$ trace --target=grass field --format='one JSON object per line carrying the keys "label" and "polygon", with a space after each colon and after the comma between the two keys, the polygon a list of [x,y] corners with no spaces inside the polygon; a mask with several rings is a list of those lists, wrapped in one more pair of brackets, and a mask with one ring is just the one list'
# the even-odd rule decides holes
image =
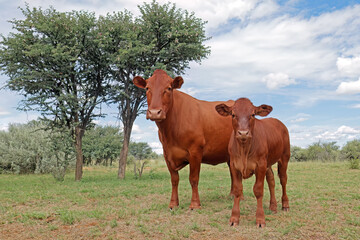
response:
{"label": "grass field", "polygon": [[244,181],[244,192],[245,200],[240,203],[241,213],[239,227],[228,226],[233,200],[229,197],[230,179],[226,164],[215,166],[202,165],[199,188],[202,210],[188,211],[191,195],[191,189],[188,179],[188,168],[181,170],[179,190],[180,207],[170,212],[168,208],[171,191],[170,177],[163,161],[149,164],[141,179],[134,179],[132,172],[127,172],[126,180],[120,182],[116,178],[117,169],[100,167],[85,168],[82,182],[74,182],[73,172],[67,175],[64,182],[56,182],[51,175],[0,175],[0,239],[358,239],[360,235],[360,170],[350,170],[345,163],[290,163],[288,171],[288,194],[290,202],[290,212],[281,212],[281,186],[278,178],[276,178],[276,195],[278,203],[278,213],[273,214],[268,209],[270,195],[266,184],[264,206],[266,217],[266,229],[256,229],[255,222],[256,200],[252,191],[254,177]]}

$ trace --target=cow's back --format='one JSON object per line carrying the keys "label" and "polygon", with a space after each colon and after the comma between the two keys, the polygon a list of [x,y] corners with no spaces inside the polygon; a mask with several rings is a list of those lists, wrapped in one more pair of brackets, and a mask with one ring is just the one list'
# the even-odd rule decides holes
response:
{"label": "cow's back", "polygon": [[[215,107],[218,104],[224,102],[209,102],[199,100],[179,91],[174,90],[174,96],[172,110],[168,114],[169,117],[166,119],[166,123],[157,124],[161,135],[161,141],[164,147],[168,151],[176,151],[180,158],[188,158],[188,155],[185,154],[197,148],[201,148],[203,155],[202,162],[209,164],[217,164],[228,161],[229,157],[227,149],[228,144],[232,130],[231,117],[227,118],[222,117],[216,112]],[[229,100],[228,104],[231,104]]]}

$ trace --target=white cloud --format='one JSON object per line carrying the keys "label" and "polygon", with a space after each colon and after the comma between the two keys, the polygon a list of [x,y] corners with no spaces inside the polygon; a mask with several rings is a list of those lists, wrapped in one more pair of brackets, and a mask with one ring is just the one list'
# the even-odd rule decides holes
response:
{"label": "white cloud", "polygon": [[271,73],[263,77],[262,81],[266,83],[267,87],[272,90],[288,86],[289,85],[294,84],[296,83],[294,79],[289,78],[289,77],[287,74],[283,73],[279,72],[281,73]]}
{"label": "white cloud", "polygon": [[306,121],[310,119],[311,115],[306,113],[298,113],[294,116],[292,116],[287,119],[283,119],[286,121],[289,121],[291,123],[298,123]]}
{"label": "white cloud", "polygon": [[303,122],[309,119],[310,118],[301,117],[299,118],[295,118],[297,119],[290,120],[290,122],[295,123]]}
{"label": "white cloud", "polygon": [[[285,78],[284,84],[293,84],[296,78],[296,83],[301,86],[307,86],[313,90],[332,90],[337,87],[341,72],[337,69],[336,64],[339,54],[350,55],[349,51],[355,53],[360,42],[360,33],[356,28],[360,28],[359,14],[360,10],[360,4],[355,6],[309,18],[304,18],[300,15],[294,16],[280,13],[271,17],[254,21],[250,21],[235,25],[228,33],[215,36],[207,43],[211,46],[211,54],[208,59],[204,60],[201,66],[195,64],[191,65],[191,69],[187,72],[196,83],[198,87],[205,86],[212,89],[216,92],[223,92],[230,97],[249,93],[258,94],[266,92],[266,88],[262,88],[262,79],[270,73],[285,73],[290,79]],[[318,101],[321,95],[312,94],[311,98],[314,103]],[[295,96],[296,92],[290,91],[283,94]],[[293,101],[300,101],[301,96],[296,95],[299,99]],[[282,86],[274,84],[273,88]]]}
{"label": "white cloud", "polygon": [[132,133],[136,134],[140,134],[143,133],[143,132],[140,127],[139,125],[135,124],[134,124],[132,129]]}
{"label": "white cloud", "polygon": [[195,95],[200,92],[198,89],[191,87],[187,88],[181,88],[180,91],[181,91],[192,96],[196,96]]}
{"label": "white cloud", "polygon": [[0,111],[0,116],[3,116],[11,114],[10,112],[6,111]]}
{"label": "white cloud", "polygon": [[153,150],[155,152],[158,154],[163,154],[163,150],[162,145],[160,142],[150,142],[149,145]]}
{"label": "white cloud", "polygon": [[360,108],[360,104],[354,104],[356,105],[352,105],[351,108]]}
{"label": "white cloud", "polygon": [[338,70],[346,75],[351,76],[359,76],[360,74],[360,57],[347,58],[343,57],[339,57],[336,63]]}
{"label": "white cloud", "polygon": [[345,82],[341,82],[336,91],[336,93],[341,94],[355,94],[360,93],[360,77],[358,81]]}
{"label": "white cloud", "polygon": [[[233,19],[237,19],[244,20],[248,15],[256,6],[262,0],[224,0],[220,1],[214,0],[194,0],[190,1],[174,1],[178,7],[190,10],[195,12],[197,16],[204,20],[208,21],[207,28],[210,29],[214,29],[218,27],[223,24],[226,24],[228,20]],[[162,3],[169,2],[166,0],[161,0]]]}
{"label": "white cloud", "polygon": [[267,1],[260,2],[256,8],[251,12],[251,14],[250,18],[254,20],[254,19],[258,19],[269,16],[279,11],[279,5],[275,2],[271,0],[267,0]]}
{"label": "white cloud", "polygon": [[344,126],[339,127],[337,131],[336,132],[336,133],[341,134],[359,134],[360,132],[360,130],[357,130],[351,127],[343,125]]}
{"label": "white cloud", "polygon": [[315,142],[321,141],[322,142],[335,141],[338,145],[343,146],[347,141],[355,139],[360,138],[360,127],[354,128],[349,126],[343,125],[339,127],[336,127],[324,125],[302,126],[297,124],[293,124],[288,126],[290,138],[291,145],[302,147],[306,147]]}
{"label": "white cloud", "polygon": [[348,140],[349,139],[353,139],[359,136],[360,134],[360,130],[355,129],[351,127],[343,125],[344,126],[339,127],[336,131],[326,131],[314,137],[317,139],[322,140],[335,140],[344,139]]}

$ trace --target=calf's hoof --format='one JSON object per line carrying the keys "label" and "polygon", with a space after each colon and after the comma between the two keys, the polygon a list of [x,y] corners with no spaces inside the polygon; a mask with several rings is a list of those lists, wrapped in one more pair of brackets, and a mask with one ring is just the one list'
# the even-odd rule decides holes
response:
{"label": "calf's hoof", "polygon": [[233,217],[231,217],[229,222],[229,226],[234,226],[234,227],[239,225],[239,218]]}
{"label": "calf's hoof", "polygon": [[257,223],[257,227],[259,228],[263,228],[267,225],[264,223]]}
{"label": "calf's hoof", "polygon": [[286,212],[290,211],[289,210],[289,207],[282,207],[282,210]]}

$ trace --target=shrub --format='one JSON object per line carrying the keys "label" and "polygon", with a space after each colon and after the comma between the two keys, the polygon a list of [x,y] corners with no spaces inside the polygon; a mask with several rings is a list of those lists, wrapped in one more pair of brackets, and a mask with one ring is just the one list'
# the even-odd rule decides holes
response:
{"label": "shrub", "polygon": [[342,148],[341,153],[343,158],[349,161],[350,168],[353,169],[359,169],[360,167],[360,141],[358,140],[352,140],[354,141],[350,141]]}
{"label": "shrub", "polygon": [[27,173],[52,173],[66,170],[68,166],[74,158],[72,153],[71,140],[70,135],[66,134],[66,131],[54,131],[46,130],[46,126],[43,122],[37,121],[32,121],[26,124],[9,124],[9,131],[0,131],[0,173],[6,173],[6,172],[18,174]]}

